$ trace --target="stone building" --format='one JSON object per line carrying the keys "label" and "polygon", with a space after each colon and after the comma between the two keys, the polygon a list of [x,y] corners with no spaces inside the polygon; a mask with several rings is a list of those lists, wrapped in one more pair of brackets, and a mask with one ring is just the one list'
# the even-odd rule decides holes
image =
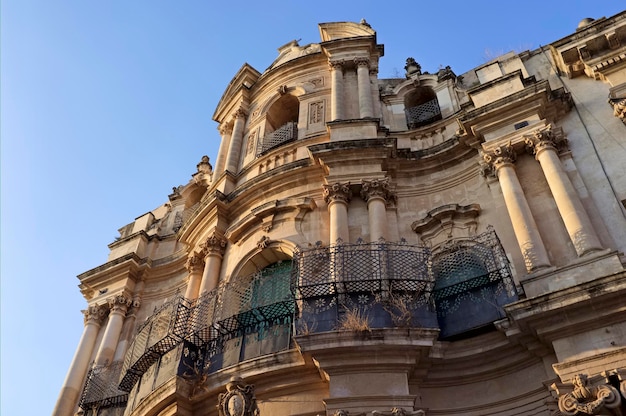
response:
{"label": "stone building", "polygon": [[166,203],[121,228],[106,263],[78,276],[86,301],[84,330],[53,415],[199,416],[432,415],[539,415],[626,414],[626,205],[626,11],[609,18],[582,20],[572,34],[534,51],[506,54],[459,76],[449,66],[429,73],[412,58],[407,59],[405,78],[381,79],[376,71],[385,51],[367,21],[319,24],[321,42],[302,46],[295,40],[279,48],[279,56],[264,73],[244,64],[228,85],[212,118],[219,124],[221,147],[213,165],[203,156],[187,184],[174,188]]}

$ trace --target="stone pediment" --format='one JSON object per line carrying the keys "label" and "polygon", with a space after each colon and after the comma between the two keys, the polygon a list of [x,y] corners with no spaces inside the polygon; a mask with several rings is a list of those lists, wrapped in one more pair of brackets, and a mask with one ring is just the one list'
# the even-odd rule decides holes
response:
{"label": "stone pediment", "polygon": [[320,36],[323,42],[341,39],[371,36],[375,36],[376,32],[363,20],[362,23],[346,22],[320,23],[319,26]]}

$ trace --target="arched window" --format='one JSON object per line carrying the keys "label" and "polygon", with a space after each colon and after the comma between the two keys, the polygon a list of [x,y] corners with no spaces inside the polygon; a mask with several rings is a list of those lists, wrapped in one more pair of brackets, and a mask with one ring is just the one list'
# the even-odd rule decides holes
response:
{"label": "arched window", "polygon": [[442,118],[441,112],[435,92],[429,87],[418,87],[406,94],[404,101],[406,119],[408,128],[412,129],[429,124]]}
{"label": "arched window", "polygon": [[270,107],[266,114],[265,134],[263,139],[259,141],[257,151],[257,156],[262,154],[274,148],[291,141],[297,139],[297,126],[299,114],[299,100],[294,96],[290,94],[284,94]]}
{"label": "arched window", "polygon": [[501,305],[508,303],[510,299],[499,270],[493,270],[494,256],[490,247],[466,241],[461,241],[450,245],[433,256],[433,270],[435,282],[433,295],[436,307],[441,339],[452,339],[469,336],[492,328],[492,323],[505,316]]}

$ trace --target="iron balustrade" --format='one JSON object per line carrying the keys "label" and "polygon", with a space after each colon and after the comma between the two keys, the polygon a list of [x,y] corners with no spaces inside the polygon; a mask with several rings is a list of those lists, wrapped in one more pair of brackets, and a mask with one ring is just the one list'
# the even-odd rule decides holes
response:
{"label": "iron balustrade", "polygon": [[437,100],[436,98],[432,100],[414,107],[406,108],[405,113],[406,118],[409,129],[416,128],[430,123],[437,120],[441,119],[441,111]]}
{"label": "iron balustrade", "polygon": [[120,390],[118,386],[123,366],[123,361],[117,361],[105,366],[94,366],[89,370],[79,405],[83,410],[88,411],[95,408],[99,409],[103,408],[125,406],[128,400],[128,392]]}
{"label": "iron balustrade", "polygon": [[257,152],[257,157],[272,149],[294,140],[297,138],[297,122],[288,122],[272,132],[266,135],[263,139],[259,141]]}
{"label": "iron balustrade", "polygon": [[120,388],[125,391],[130,391],[139,378],[163,355],[176,347],[185,337],[188,333],[188,324],[193,302],[183,297],[179,296],[159,307],[153,314],[138,330],[126,354],[122,371],[124,375],[120,383]]}

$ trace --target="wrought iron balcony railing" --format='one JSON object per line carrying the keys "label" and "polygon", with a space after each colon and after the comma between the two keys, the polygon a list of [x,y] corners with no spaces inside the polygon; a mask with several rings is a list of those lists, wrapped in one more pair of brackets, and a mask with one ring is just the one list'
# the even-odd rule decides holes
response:
{"label": "wrought iron balcony railing", "polygon": [[406,108],[405,112],[408,128],[413,129],[428,124],[437,120],[441,119],[441,111],[437,100],[436,98],[432,100],[414,107]]}
{"label": "wrought iron balcony railing", "polygon": [[162,356],[177,346],[184,339],[188,332],[188,325],[193,303],[189,300],[182,297],[177,297],[160,307],[139,329],[126,354],[122,371],[124,375],[120,383],[120,388],[126,391],[130,391],[139,378]]}
{"label": "wrought iron balcony railing", "polygon": [[86,383],[80,401],[79,406],[89,414],[89,409],[125,406],[128,399],[128,392],[120,390],[118,386],[123,364],[121,360],[106,366],[92,367],[88,373]]}
{"label": "wrought iron balcony railing", "polygon": [[257,157],[272,149],[294,140],[297,138],[297,122],[288,122],[279,128],[268,134],[261,140],[259,142],[257,150]]}

